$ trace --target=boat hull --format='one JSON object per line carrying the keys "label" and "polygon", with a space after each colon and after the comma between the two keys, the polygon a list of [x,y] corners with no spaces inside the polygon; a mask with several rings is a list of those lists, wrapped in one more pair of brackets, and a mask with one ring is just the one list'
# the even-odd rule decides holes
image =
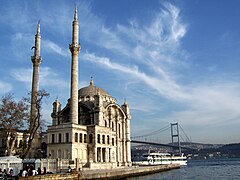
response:
{"label": "boat hull", "polygon": [[183,165],[187,165],[187,158],[183,154],[180,156],[175,156],[168,153],[150,153],[148,154],[144,154],[141,159],[141,161],[134,162],[136,163],[134,164],[141,165],[163,165],[174,164],[178,164],[182,166]]}

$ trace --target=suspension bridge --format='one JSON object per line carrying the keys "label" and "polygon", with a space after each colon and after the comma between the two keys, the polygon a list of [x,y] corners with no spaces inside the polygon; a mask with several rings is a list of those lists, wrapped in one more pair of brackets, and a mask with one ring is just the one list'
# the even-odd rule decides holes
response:
{"label": "suspension bridge", "polygon": [[[162,128],[149,133],[144,134],[139,136],[135,136],[131,137],[131,143],[144,144],[157,146],[173,148],[174,149],[178,149],[181,154],[181,149],[191,150],[192,148],[184,146],[181,146],[181,142],[188,142],[192,141],[190,139],[185,132],[182,127],[179,123],[172,123]],[[159,135],[160,137],[163,132],[169,132],[170,129],[171,135],[171,143],[167,143],[169,144],[159,142]],[[180,132],[181,129],[181,134]]]}

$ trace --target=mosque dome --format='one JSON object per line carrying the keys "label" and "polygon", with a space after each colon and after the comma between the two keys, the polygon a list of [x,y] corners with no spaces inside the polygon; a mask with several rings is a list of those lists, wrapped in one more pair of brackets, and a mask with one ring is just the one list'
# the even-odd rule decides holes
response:
{"label": "mosque dome", "polygon": [[93,96],[98,94],[106,96],[110,96],[110,94],[101,88],[97,86],[95,86],[92,79],[91,78],[90,84],[89,86],[81,88],[78,93],[80,97],[83,96]]}

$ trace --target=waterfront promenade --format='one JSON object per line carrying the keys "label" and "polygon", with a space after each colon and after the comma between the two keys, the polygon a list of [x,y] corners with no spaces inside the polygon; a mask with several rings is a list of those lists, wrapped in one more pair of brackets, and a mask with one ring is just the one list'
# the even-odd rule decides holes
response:
{"label": "waterfront promenade", "polygon": [[180,165],[172,164],[171,165],[167,165],[147,166],[141,166],[123,167],[111,169],[104,169],[106,170],[101,169],[87,170],[85,169],[81,172],[66,173],[58,174],[49,174],[37,176],[21,177],[18,179],[27,180],[44,180],[42,179],[51,180],[61,180],[75,179],[75,180],[79,179],[83,180],[100,179],[120,179],[128,177],[140,176],[155,173],[176,169],[180,168]]}

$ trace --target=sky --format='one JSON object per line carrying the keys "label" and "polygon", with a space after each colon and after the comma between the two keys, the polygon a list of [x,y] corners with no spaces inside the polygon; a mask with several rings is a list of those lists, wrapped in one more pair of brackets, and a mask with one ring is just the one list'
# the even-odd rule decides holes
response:
{"label": "sky", "polygon": [[[16,100],[27,97],[31,89],[32,73],[32,66],[31,57],[33,53],[34,38],[39,18],[41,23],[41,55],[43,60],[40,66],[40,89],[44,89],[50,93],[50,97],[44,101],[42,112],[45,119],[50,126],[52,105],[57,96],[64,108],[70,95],[70,71],[71,55],[69,49],[71,42],[72,24],[75,4],[78,8],[78,14],[80,26],[80,35],[81,51],[79,55],[79,88],[89,85],[89,81],[93,76],[94,84],[109,92],[121,106],[125,98],[131,109],[131,136],[136,136],[149,133],[167,126],[171,123],[178,122],[193,142],[210,143],[239,143],[240,113],[240,13],[240,0],[210,0],[187,0],[183,1],[177,0],[123,0],[119,1],[103,0],[40,0],[30,1],[6,0],[0,2],[0,97],[8,93],[13,93]],[[160,143],[170,142],[170,131],[158,135]]]}

